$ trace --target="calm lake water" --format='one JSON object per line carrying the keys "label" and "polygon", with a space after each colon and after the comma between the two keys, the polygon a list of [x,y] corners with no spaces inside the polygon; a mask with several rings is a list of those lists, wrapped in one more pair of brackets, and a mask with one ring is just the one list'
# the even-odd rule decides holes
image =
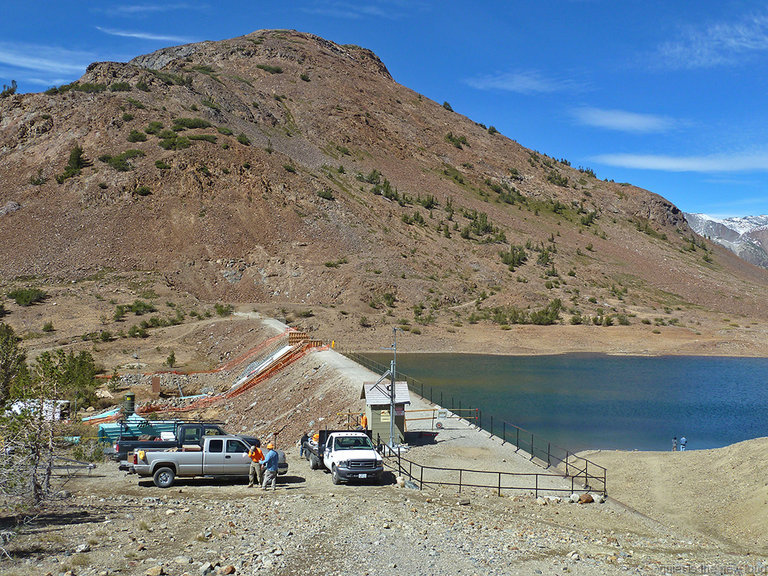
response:
{"label": "calm lake water", "polygon": [[[671,450],[671,437],[687,436],[689,449],[714,448],[757,437],[768,436],[768,359],[704,357],[623,357],[595,355],[566,355],[531,357],[449,354],[398,354],[397,370],[419,380],[412,390],[420,394],[422,382],[425,396],[439,403],[442,391],[443,405],[450,408],[452,395],[456,405],[479,407],[483,413],[483,427],[488,429],[493,414],[495,434],[501,435],[501,421],[505,420],[569,450],[591,448],[614,449]],[[392,354],[376,354],[368,356],[388,367]]]}

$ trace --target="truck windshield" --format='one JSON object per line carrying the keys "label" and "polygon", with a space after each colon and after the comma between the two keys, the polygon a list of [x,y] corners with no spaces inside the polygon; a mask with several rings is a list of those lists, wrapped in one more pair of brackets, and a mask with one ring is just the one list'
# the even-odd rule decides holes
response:
{"label": "truck windshield", "polygon": [[344,450],[367,449],[372,449],[374,448],[370,440],[367,436],[362,436],[360,437],[341,437],[335,438],[334,445],[334,450]]}

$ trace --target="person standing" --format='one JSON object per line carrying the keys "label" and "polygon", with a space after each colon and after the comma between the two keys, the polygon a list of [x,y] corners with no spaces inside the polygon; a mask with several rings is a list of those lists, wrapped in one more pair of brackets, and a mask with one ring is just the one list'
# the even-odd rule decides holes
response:
{"label": "person standing", "polygon": [[279,457],[278,453],[274,450],[274,445],[270,442],[267,446],[268,451],[263,461],[264,469],[264,473],[262,489],[268,490],[267,486],[271,483],[273,492],[275,489],[277,475],[278,473]]}
{"label": "person standing", "polygon": [[672,451],[677,451],[678,444],[677,437],[673,437],[672,442]]}
{"label": "person standing", "polygon": [[310,437],[306,431],[302,436],[299,441],[300,449],[300,457],[304,457],[306,454],[308,457],[308,451],[305,445],[305,441],[306,443]]}
{"label": "person standing", "polygon": [[687,440],[684,436],[680,438],[679,446],[679,450],[681,451],[685,451],[686,450]]}
{"label": "person standing", "polygon": [[258,485],[262,485],[263,477],[262,462],[264,459],[264,455],[259,446],[253,445],[248,452],[251,462],[249,470],[249,481],[248,488],[252,488],[254,485],[254,479],[258,480]]}

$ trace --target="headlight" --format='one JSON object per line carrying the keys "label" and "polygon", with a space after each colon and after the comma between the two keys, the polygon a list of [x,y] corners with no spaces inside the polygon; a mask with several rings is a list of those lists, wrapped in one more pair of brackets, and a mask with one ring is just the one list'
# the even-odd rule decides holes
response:
{"label": "headlight", "polygon": [[349,461],[344,460],[337,462],[337,466],[343,468],[348,468],[349,462]]}

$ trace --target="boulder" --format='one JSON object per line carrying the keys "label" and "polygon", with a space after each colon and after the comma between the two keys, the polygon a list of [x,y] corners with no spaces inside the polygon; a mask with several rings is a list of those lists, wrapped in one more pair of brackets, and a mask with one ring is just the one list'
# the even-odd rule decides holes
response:
{"label": "boulder", "polygon": [[579,496],[578,504],[585,504],[594,502],[592,495],[588,493],[585,493]]}

